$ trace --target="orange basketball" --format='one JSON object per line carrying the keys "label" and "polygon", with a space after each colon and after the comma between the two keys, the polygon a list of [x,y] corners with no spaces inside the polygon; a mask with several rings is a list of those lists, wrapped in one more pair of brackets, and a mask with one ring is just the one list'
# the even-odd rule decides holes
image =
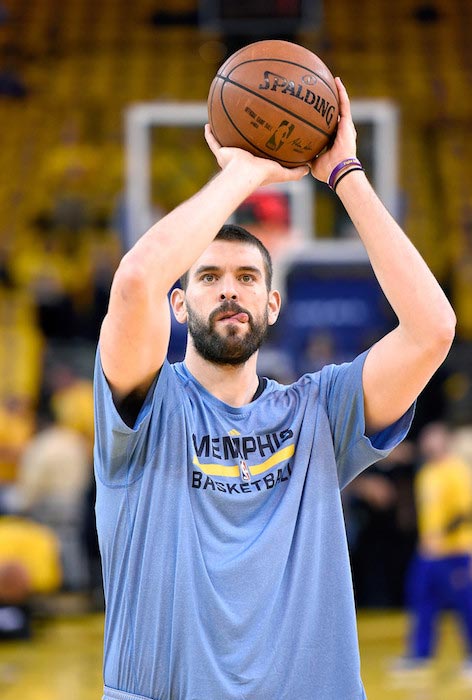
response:
{"label": "orange basketball", "polygon": [[332,73],[318,56],[302,46],[282,40],[264,40],[247,45],[228,58],[218,71],[210,87],[208,102],[209,121],[214,136],[222,145],[242,148],[258,156],[274,159],[287,167],[294,167],[312,160],[327,145],[337,128],[339,109],[337,88]]}

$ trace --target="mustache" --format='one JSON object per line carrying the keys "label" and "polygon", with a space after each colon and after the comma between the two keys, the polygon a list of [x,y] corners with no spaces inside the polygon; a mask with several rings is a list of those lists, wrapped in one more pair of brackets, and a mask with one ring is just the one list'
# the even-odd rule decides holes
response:
{"label": "mustache", "polygon": [[222,314],[230,313],[233,314],[244,313],[248,315],[249,323],[252,327],[253,319],[252,314],[246,309],[241,306],[234,301],[226,300],[217,308],[212,311],[209,317],[209,325],[212,326],[217,318]]}

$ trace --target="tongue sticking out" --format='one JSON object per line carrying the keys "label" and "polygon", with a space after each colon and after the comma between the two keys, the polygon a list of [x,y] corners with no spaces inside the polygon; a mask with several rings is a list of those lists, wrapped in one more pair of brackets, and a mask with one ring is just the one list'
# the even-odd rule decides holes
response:
{"label": "tongue sticking out", "polygon": [[227,321],[237,321],[243,323],[247,323],[249,319],[248,313],[240,312],[222,319],[222,320]]}

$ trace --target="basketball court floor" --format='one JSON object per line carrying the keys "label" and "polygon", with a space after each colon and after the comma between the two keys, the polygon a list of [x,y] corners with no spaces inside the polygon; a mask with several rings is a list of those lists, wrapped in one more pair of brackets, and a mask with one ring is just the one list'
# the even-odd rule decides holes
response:
{"label": "basketball court floor", "polygon": [[[40,622],[35,629],[33,639],[25,642],[0,642],[0,700],[101,700],[101,669],[103,618],[101,614],[65,616],[53,620]],[[462,647],[455,621],[447,617],[441,623],[437,662],[431,674],[408,678],[392,677],[388,672],[389,662],[402,652],[406,623],[405,617],[398,613],[361,612],[359,616],[359,629],[364,681],[369,700],[472,700],[472,681],[468,684],[457,676],[456,670],[461,661]],[[332,700],[349,700],[347,697]]]}

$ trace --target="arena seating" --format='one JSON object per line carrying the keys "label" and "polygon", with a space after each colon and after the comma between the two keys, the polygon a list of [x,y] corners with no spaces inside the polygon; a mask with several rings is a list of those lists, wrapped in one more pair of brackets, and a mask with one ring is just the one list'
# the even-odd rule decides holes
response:
{"label": "arena seating", "polygon": [[[205,100],[213,74],[224,57],[224,37],[200,31],[197,25],[186,22],[185,17],[198,9],[197,0],[135,0],[129,3],[122,0],[31,0],[2,0],[9,14],[0,26],[0,92],[2,74],[14,75],[25,87],[25,95],[0,94],[0,122],[2,126],[2,147],[0,151],[0,247],[7,257],[11,273],[24,298],[34,286],[45,244],[38,231],[38,220],[54,219],[64,194],[85,202],[85,219],[74,241],[54,252],[68,289],[78,300],[91,283],[92,267],[84,262],[91,249],[109,247],[115,257],[119,252],[107,237],[116,235],[111,225],[123,184],[123,111],[130,102],[152,100]],[[472,180],[470,143],[472,50],[468,34],[472,21],[472,5],[462,0],[440,0],[428,2],[377,0],[339,0],[325,3],[320,30],[307,36],[300,30],[300,41],[322,56],[335,73],[341,75],[352,97],[389,97],[398,103],[401,116],[400,180],[404,226],[452,296],[459,315],[459,333],[465,340],[472,340],[472,274]],[[34,312],[6,315],[0,310],[3,343],[0,357],[0,396],[10,392],[29,393],[34,403],[38,395],[42,356]],[[188,194],[190,183],[180,176],[181,152],[156,154],[159,181],[168,180],[159,202],[164,209]],[[166,12],[171,5],[175,21],[158,26],[150,20],[154,12]],[[29,352],[11,352],[12,348],[21,346],[26,343]],[[197,162],[208,168],[204,156]]]}

